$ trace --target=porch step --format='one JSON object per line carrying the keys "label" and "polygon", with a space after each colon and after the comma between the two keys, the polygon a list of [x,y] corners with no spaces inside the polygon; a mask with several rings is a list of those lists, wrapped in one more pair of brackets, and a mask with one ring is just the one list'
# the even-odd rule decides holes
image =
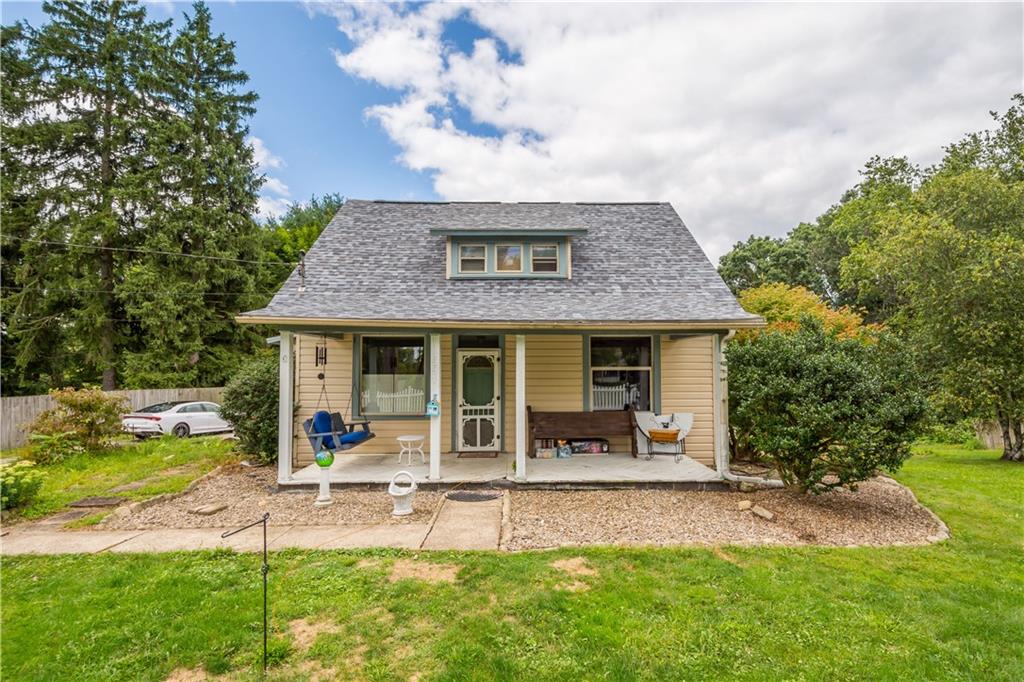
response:
{"label": "porch step", "polygon": [[497,550],[500,536],[502,516],[502,495],[491,500],[468,502],[461,502],[444,498],[433,524],[422,544],[422,549],[475,550]]}

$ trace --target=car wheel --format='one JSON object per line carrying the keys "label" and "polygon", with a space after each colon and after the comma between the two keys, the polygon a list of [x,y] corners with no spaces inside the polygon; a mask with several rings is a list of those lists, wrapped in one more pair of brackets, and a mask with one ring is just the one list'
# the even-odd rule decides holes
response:
{"label": "car wheel", "polygon": [[172,429],[172,433],[179,438],[184,438],[188,436],[190,432],[189,426],[184,423],[179,423]]}

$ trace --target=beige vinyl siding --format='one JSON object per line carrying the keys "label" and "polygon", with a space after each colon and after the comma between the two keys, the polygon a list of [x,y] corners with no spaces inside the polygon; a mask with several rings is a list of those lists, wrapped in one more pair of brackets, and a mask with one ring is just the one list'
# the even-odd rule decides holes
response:
{"label": "beige vinyl siding", "polygon": [[[693,412],[695,417],[694,427],[687,439],[687,453],[702,463],[713,466],[713,339],[710,335],[672,340],[665,334],[661,338],[661,412]],[[527,334],[527,404],[537,410],[560,411],[581,411],[583,407],[583,335]],[[315,366],[315,347],[321,336],[298,334],[295,338],[296,417],[294,446],[295,466],[300,467],[313,462],[313,454],[302,429],[302,422],[315,412],[321,382],[316,378],[321,369]],[[350,417],[353,334],[345,334],[342,339],[327,337],[328,361],[326,369],[328,396],[332,409]],[[371,425],[377,437],[348,454],[397,454],[396,437],[408,433],[429,436],[429,419],[374,419]],[[442,412],[442,452],[452,451],[452,335],[441,335],[441,386],[429,389],[440,398]],[[503,436],[503,450],[510,453],[515,451],[515,407],[516,335],[505,336],[505,374]],[[615,452],[629,452],[628,437],[614,437],[610,444]]]}
{"label": "beige vinyl siding", "polygon": [[[315,366],[315,347],[322,337],[300,334],[295,337],[296,377],[296,419],[294,429],[294,464],[298,467],[313,463],[313,453],[302,426],[303,422],[314,414],[322,382],[316,377],[322,369]],[[353,347],[353,334],[345,334],[343,339],[327,337],[327,364],[326,371],[327,393],[332,411],[340,412],[350,419],[354,406],[349,404],[352,391]],[[339,457],[348,454],[389,454],[398,452],[396,437],[408,434],[423,434],[426,438],[424,450],[429,452],[429,419],[371,419],[371,429],[377,437],[350,451],[339,453]],[[450,384],[451,380],[451,335],[442,335],[441,342],[442,387],[430,387],[431,393],[439,396],[442,408],[442,416],[450,414],[451,402]],[[450,448],[450,430],[442,428],[442,452]],[[327,409],[326,404],[321,400],[320,409]]]}
{"label": "beige vinyl siding", "polygon": [[714,432],[713,409],[714,401],[713,378],[713,337],[709,335],[672,340],[666,335],[661,337],[661,413],[690,412],[694,414],[694,425],[686,440],[687,455],[707,466],[714,466]]}
{"label": "beige vinyl siding", "polygon": [[[539,411],[583,411],[583,340],[582,335],[526,335],[526,404]],[[505,451],[515,452],[515,408],[516,336],[511,334],[506,336],[505,349],[506,374],[505,435],[503,436]]]}

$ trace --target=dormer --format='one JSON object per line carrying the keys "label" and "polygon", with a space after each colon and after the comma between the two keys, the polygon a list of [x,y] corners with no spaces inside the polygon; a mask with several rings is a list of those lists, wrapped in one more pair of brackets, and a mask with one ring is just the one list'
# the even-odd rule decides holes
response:
{"label": "dormer", "polygon": [[446,277],[450,279],[572,279],[572,239],[586,234],[586,228],[554,229],[438,229],[431,229],[431,234],[445,236],[446,262]]}

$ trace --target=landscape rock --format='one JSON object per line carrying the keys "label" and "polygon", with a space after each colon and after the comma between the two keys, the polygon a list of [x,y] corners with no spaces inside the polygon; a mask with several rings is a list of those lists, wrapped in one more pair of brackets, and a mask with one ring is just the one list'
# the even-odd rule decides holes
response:
{"label": "landscape rock", "polygon": [[740,500],[737,505],[738,510],[743,511],[750,509],[753,505],[752,500]]}
{"label": "landscape rock", "polygon": [[740,481],[737,486],[739,491],[746,493],[755,492],[758,488],[753,484],[746,481]]}
{"label": "landscape rock", "polygon": [[215,514],[226,509],[228,505],[224,503],[210,503],[193,508],[189,510],[189,513],[198,515],[207,516]]}
{"label": "landscape rock", "polygon": [[125,501],[125,497],[97,496],[83,498],[71,503],[67,506],[74,508],[92,508],[113,507],[118,505]]}
{"label": "landscape rock", "polygon": [[752,513],[759,517],[769,521],[773,520],[775,515],[770,511],[764,508],[759,505],[755,505],[751,509]]}

